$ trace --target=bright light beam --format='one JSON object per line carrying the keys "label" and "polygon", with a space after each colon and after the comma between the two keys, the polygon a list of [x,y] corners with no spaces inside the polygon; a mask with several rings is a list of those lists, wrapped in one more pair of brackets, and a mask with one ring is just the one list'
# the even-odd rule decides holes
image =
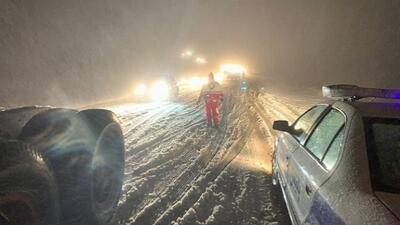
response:
{"label": "bright light beam", "polygon": [[215,79],[217,82],[222,83],[224,80],[224,74],[220,72],[216,72],[218,73],[215,73]]}
{"label": "bright light beam", "polygon": [[203,64],[207,63],[206,59],[202,57],[197,57],[195,60],[196,63],[199,64]]}
{"label": "bright light beam", "polygon": [[135,91],[136,92],[134,92],[136,96],[142,96],[146,94],[147,89],[145,85],[143,84],[138,84],[140,85],[136,86]]}
{"label": "bright light beam", "polygon": [[242,74],[246,73],[246,70],[244,66],[237,64],[224,64],[220,66],[220,70],[223,74],[225,72],[235,74]]}
{"label": "bright light beam", "polygon": [[189,50],[187,50],[181,53],[182,58],[183,57],[188,57],[188,58],[192,56],[193,55],[193,51]]}
{"label": "bright light beam", "polygon": [[161,81],[155,83],[154,84],[151,89],[151,99],[154,101],[163,101],[168,99],[170,95],[170,91],[169,87],[165,82]]}

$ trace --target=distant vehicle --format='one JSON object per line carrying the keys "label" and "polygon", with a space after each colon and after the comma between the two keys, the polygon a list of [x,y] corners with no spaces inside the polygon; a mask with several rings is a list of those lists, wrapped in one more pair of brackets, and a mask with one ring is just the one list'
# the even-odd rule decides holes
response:
{"label": "distant vehicle", "polygon": [[236,64],[222,64],[220,68],[220,73],[222,73],[223,79],[224,80],[230,81],[235,80],[243,80],[245,77],[246,70],[242,65]]}
{"label": "distant vehicle", "polygon": [[[399,91],[393,90],[362,88],[350,85],[335,85],[323,87],[323,92],[326,97],[337,97],[342,99],[316,105],[304,113],[290,127],[287,121],[274,121],[273,129],[280,131],[276,139],[273,161],[273,184],[280,184],[286,203],[293,224],[324,224],[339,225],[344,224],[359,225],[364,224],[385,225],[400,224],[400,104],[388,100],[388,98],[396,99],[400,98]],[[367,97],[382,98],[382,100],[372,102],[356,101]]]}
{"label": "distant vehicle", "polygon": [[170,77],[165,78],[161,78],[153,80],[146,81],[138,84],[135,89],[134,96],[136,101],[162,101],[176,99],[179,95],[179,87],[176,80]]}
{"label": "distant vehicle", "polygon": [[0,111],[0,224],[21,225],[48,225],[52,224],[65,225],[105,225],[109,223],[117,207],[121,191],[124,169],[124,142],[121,129],[115,115],[111,112],[106,110],[92,109],[80,111],[69,109],[42,107],[27,107]]}
{"label": "distant vehicle", "polygon": [[224,72],[223,74],[224,80],[232,81],[233,80],[243,80],[245,78],[245,74],[241,72],[242,73],[240,73]]}

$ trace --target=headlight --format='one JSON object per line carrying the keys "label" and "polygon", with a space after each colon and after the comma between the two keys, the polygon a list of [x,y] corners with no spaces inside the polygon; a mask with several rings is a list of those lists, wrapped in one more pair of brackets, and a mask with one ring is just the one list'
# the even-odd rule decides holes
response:
{"label": "headlight", "polygon": [[224,74],[219,72],[217,73],[215,73],[215,79],[217,82],[222,83],[224,80]]}
{"label": "headlight", "polygon": [[224,64],[220,66],[220,72],[225,73],[223,72],[234,74],[245,74],[246,72],[246,70],[244,66],[237,64]]}
{"label": "headlight", "polygon": [[142,84],[138,85],[135,89],[135,95],[138,96],[142,96],[146,94],[147,88],[144,84]]}
{"label": "headlight", "polygon": [[207,83],[207,78],[199,77],[194,77],[190,79],[190,85],[195,88],[199,88],[203,86],[203,85]]}
{"label": "headlight", "polygon": [[170,93],[170,89],[167,83],[163,82],[164,81],[160,81],[155,83],[154,83],[151,89],[151,96],[152,100],[159,101],[165,100],[169,98]]}

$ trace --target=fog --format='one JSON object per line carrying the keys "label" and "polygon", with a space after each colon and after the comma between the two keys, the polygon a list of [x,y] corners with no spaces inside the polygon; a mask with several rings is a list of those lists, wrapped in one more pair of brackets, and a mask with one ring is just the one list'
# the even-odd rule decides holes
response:
{"label": "fog", "polygon": [[[262,78],[274,84],[286,84],[291,88],[318,87],[323,84],[334,83],[351,83],[365,86],[395,88],[400,87],[400,2],[396,0],[377,1],[373,0],[347,1],[311,0],[307,1],[251,0],[115,0],[80,1],[43,0],[39,1],[0,0],[0,106],[11,107],[32,104],[66,106],[77,106],[115,99],[125,96],[131,92],[136,80],[166,74],[205,73],[218,68],[221,63],[232,62],[245,64],[252,78]],[[200,66],[182,59],[179,53],[188,48],[207,59],[208,64]]]}

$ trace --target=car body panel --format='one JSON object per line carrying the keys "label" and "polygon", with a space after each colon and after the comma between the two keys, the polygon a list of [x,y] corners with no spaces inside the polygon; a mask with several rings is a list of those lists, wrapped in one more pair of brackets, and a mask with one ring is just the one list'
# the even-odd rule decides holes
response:
{"label": "car body panel", "polygon": [[303,145],[298,144],[297,150],[292,153],[292,158],[289,170],[288,171],[289,183],[290,183],[288,192],[292,192],[292,195],[295,212],[299,221],[305,221],[312,207],[317,203],[319,204],[321,200],[315,201],[319,187],[329,178],[330,173],[306,147],[304,146],[319,124],[332,109],[332,107],[327,108],[325,113],[322,113],[319,119],[315,123],[308,135],[303,142],[305,144]]}
{"label": "car body panel", "polygon": [[400,195],[398,194],[389,193],[383,192],[375,192],[376,195],[385,205],[387,207],[399,218],[400,218],[400,203],[399,205],[400,199]]}
{"label": "car body panel", "polygon": [[293,190],[292,195],[293,200],[294,208],[299,221],[304,221],[311,207],[315,193],[325,180],[327,179],[328,175],[327,171],[321,166],[319,164],[305,149],[301,145],[297,150],[293,152],[290,167],[288,171],[289,190]]}
{"label": "car body panel", "polygon": [[365,140],[362,134],[363,130],[361,123],[361,117],[356,114],[353,118],[346,136],[346,142],[344,143],[342,155],[335,170],[327,181],[323,185],[319,191],[322,198],[326,199],[330,207],[347,224],[352,224],[356,225],[361,224],[399,224],[398,220],[391,214],[375,196],[371,188],[369,176],[368,159],[365,151],[361,151],[365,148]]}
{"label": "car body panel", "polygon": [[348,103],[350,104],[357,109],[358,112],[363,116],[373,117],[392,118],[400,118],[400,103],[391,103],[393,102],[384,103],[380,102],[376,103],[371,103],[359,101],[355,102]]}
{"label": "car body panel", "polygon": [[[276,146],[276,157],[279,169],[280,170],[282,174],[287,175],[288,165],[291,153],[296,150],[298,143],[298,142],[291,134],[284,132],[286,133],[281,133],[279,138],[278,138],[275,146]],[[282,180],[281,183],[286,186],[287,184],[287,180],[286,176],[282,176]]]}
{"label": "car body panel", "polygon": [[[277,145],[276,156],[290,154],[291,159],[284,170],[279,170],[279,178],[288,184],[282,189],[294,224],[351,224],[355,225],[364,224],[376,224],[389,225],[400,224],[398,219],[393,214],[381,201],[372,190],[369,171],[368,158],[366,150],[366,143],[363,124],[363,115],[377,115],[378,111],[382,109],[381,105],[367,106],[368,110],[361,112],[360,109],[365,109],[363,104],[354,105],[352,102],[336,101],[328,103],[333,107],[343,112],[346,117],[346,122],[341,150],[335,164],[331,170],[327,171],[303,146],[306,140],[302,143],[297,142],[298,147],[291,145]],[[391,106],[384,109],[385,115],[390,117],[399,116],[400,108]],[[278,134],[277,143],[291,143],[290,134],[284,135]],[[309,185],[312,193],[308,195],[305,190],[305,185]],[[285,158],[277,157],[276,161],[280,166]]]}
{"label": "car body panel", "polygon": [[303,224],[314,225],[344,225],[346,224],[335,211],[331,208],[327,199],[322,196],[321,196],[319,192],[315,192],[312,199],[311,206],[308,212],[309,212],[306,218],[305,219]]}

